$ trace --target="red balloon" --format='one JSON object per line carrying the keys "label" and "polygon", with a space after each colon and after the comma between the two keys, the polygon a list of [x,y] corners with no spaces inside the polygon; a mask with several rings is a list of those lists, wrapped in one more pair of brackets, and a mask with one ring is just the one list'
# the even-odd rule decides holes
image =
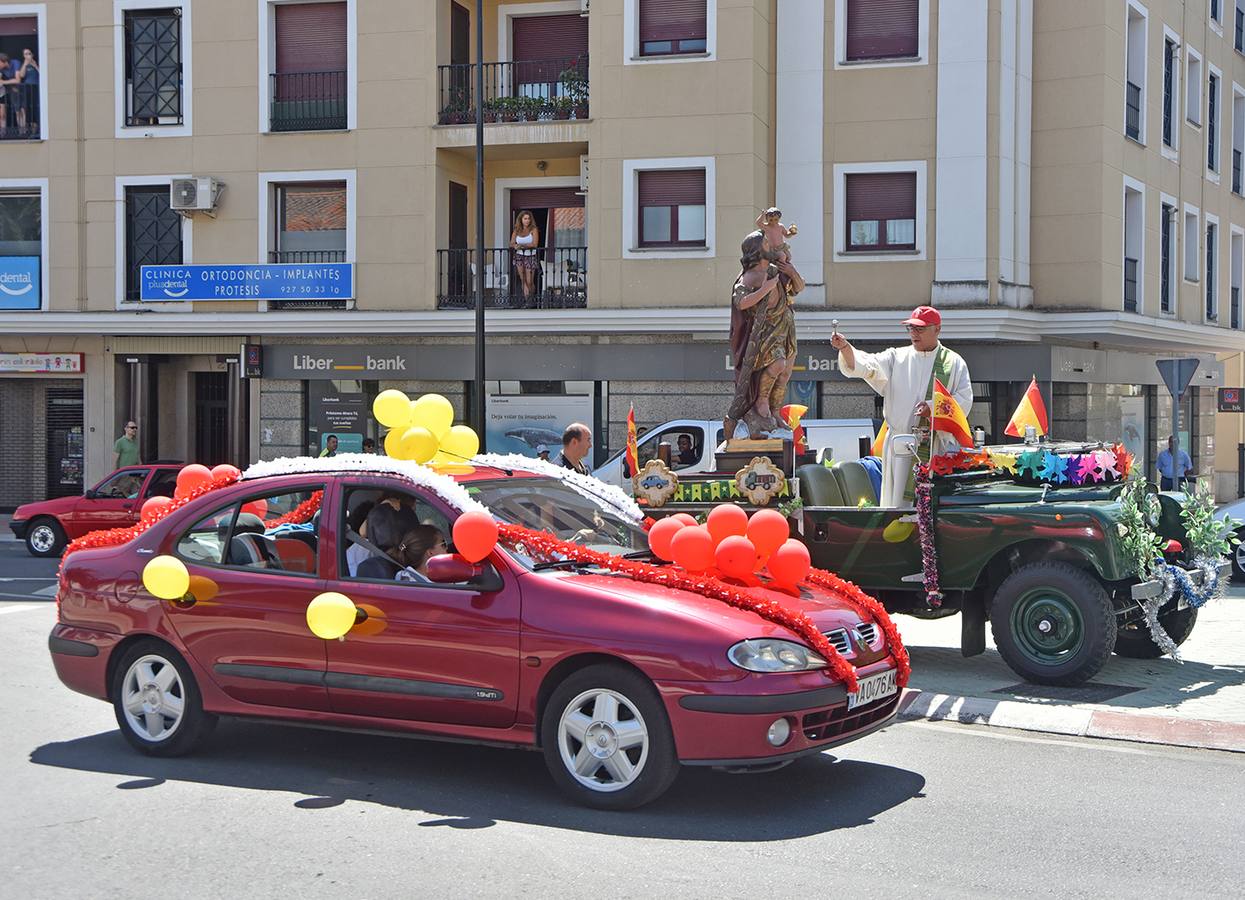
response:
{"label": "red balloon", "polygon": [[237,467],[230,464],[221,464],[211,468],[210,473],[213,479],[225,476],[236,479],[240,477],[241,473]]}
{"label": "red balloon", "polygon": [[244,513],[250,513],[255,515],[261,519],[265,519],[267,515],[268,507],[265,499],[261,498],[244,504],[241,511]]}
{"label": "red balloon", "polygon": [[704,571],[714,565],[714,540],[705,526],[689,526],[681,529],[675,534],[671,542],[671,549],[674,562],[689,572],[696,573]]}
{"label": "red balloon", "polygon": [[717,567],[721,573],[731,578],[742,579],[750,575],[754,570],[758,554],[755,547],[748,538],[740,535],[729,535],[718,544],[715,555]]}
{"label": "red balloon", "polygon": [[755,513],[748,522],[746,533],[761,555],[774,553],[791,534],[786,517],[775,510],[763,509]]}
{"label": "red balloon", "polygon": [[669,517],[684,523],[684,524],[691,526],[696,526],[700,524],[693,516],[687,513],[679,513]]}
{"label": "red balloon", "polygon": [[190,464],[181,469],[177,475],[176,484],[178,489],[187,494],[200,487],[209,483],[212,478],[211,470],[200,464]]}
{"label": "red balloon", "polygon": [[747,533],[748,517],[746,512],[736,504],[729,503],[714,507],[708,514],[706,524],[716,543],[721,544],[725,538],[732,536],[742,536]]}
{"label": "red balloon", "polygon": [[671,542],[676,533],[687,526],[683,521],[673,517],[661,519],[655,523],[648,533],[648,539],[650,548],[656,557],[665,561],[673,561]]}
{"label": "red balloon", "polygon": [[788,539],[769,557],[768,568],[774,583],[784,587],[793,587],[803,581],[811,569],[811,559],[807,548],[800,540]]}
{"label": "red balloon", "polygon": [[498,530],[497,523],[488,513],[481,511],[473,511],[462,514],[453,524],[453,541],[455,550],[470,563],[477,563],[488,557],[495,547],[498,539]]}
{"label": "red balloon", "polygon": [[159,496],[148,498],[142,505],[140,515],[142,521],[149,521],[162,509],[172,503],[172,499],[167,497]]}

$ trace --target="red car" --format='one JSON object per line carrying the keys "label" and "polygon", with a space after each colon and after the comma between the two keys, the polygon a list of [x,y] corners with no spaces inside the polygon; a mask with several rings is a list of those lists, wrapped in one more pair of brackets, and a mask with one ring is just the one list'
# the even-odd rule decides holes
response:
{"label": "red car", "polygon": [[[648,557],[646,534],[622,509],[579,484],[520,471],[465,467],[439,492],[422,468],[381,458],[352,472],[350,459],[299,460],[300,474],[254,475],[198,498],[123,545],[74,551],[63,562],[50,650],[60,680],[76,691],[112,702],[122,734],[139,751],[160,757],[187,753],[209,733],[219,716],[245,716],[540,749],[558,786],[589,806],[618,809],[639,806],[663,794],[683,764],[741,770],[769,769],[871,733],[892,721],[899,700],[895,662],[879,627],[836,595],[804,589],[801,598],[771,595],[806,612],[858,671],[861,687],[852,697],[794,632],[699,594],[646,584],[585,565],[502,544],[478,567],[449,554],[430,559],[426,578],[395,580],[397,570],[373,512],[382,504],[447,536],[467,496],[484,505],[495,516],[612,554]],[[312,635],[305,618],[309,601],[326,590],[346,594],[364,614],[343,640],[323,640]],[[160,601],[144,590],[140,574],[148,560],[167,553],[185,561],[191,588],[182,601]]]}
{"label": "red car", "polygon": [[150,497],[161,496],[172,497],[176,487],[176,477],[183,463],[129,466],[116,470],[80,497],[64,497],[21,505],[13,514],[10,527],[18,539],[25,541],[29,554],[39,557],[59,556],[68,542],[92,531],[133,526],[138,522],[142,503]]}

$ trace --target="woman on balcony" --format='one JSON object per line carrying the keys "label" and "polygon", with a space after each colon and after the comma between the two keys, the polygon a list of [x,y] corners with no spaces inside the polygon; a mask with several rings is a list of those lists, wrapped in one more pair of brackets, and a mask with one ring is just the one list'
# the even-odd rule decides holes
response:
{"label": "woman on balcony", "polygon": [[533,215],[529,210],[521,210],[517,216],[510,239],[510,245],[513,255],[513,264],[523,291],[524,300],[529,302],[535,292],[536,273],[539,269],[538,248],[540,241],[539,228],[536,227]]}

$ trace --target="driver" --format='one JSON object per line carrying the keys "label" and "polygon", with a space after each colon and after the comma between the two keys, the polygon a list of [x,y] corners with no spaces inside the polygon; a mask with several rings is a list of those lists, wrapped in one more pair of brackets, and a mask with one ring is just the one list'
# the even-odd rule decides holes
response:
{"label": "driver", "polygon": [[427,574],[427,562],[433,556],[447,552],[446,542],[440,531],[433,526],[421,524],[407,531],[402,537],[392,554],[396,561],[403,567],[395,573],[394,580],[402,582],[430,583]]}

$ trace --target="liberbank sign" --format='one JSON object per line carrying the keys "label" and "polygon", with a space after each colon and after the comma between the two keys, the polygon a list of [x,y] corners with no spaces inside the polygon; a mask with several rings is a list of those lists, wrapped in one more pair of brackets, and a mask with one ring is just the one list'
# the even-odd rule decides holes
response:
{"label": "liberbank sign", "polygon": [[142,266],[140,272],[140,300],[146,302],[261,300],[271,301],[341,300],[354,298],[354,266],[350,263],[307,264],[205,265]]}

